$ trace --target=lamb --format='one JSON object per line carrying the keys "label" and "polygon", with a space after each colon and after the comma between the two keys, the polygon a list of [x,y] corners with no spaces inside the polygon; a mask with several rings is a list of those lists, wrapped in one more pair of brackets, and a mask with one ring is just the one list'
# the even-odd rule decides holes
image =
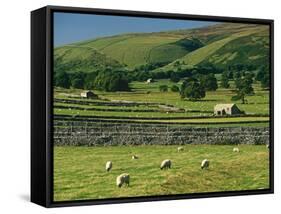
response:
{"label": "lamb", "polygon": [[208,168],[210,163],[209,160],[205,159],[204,159],[201,164],[201,169],[205,169],[203,168],[207,169]]}
{"label": "lamb", "polygon": [[239,152],[239,148],[238,147],[234,147],[233,150],[233,152]]}
{"label": "lamb", "polygon": [[106,167],[105,167],[107,172],[111,170],[112,166],[112,162],[111,161],[107,161],[106,163]]}
{"label": "lamb", "polygon": [[116,184],[120,189],[124,183],[125,184],[128,186],[129,186],[130,179],[130,175],[126,173],[124,173],[120,175],[116,178]]}
{"label": "lamb", "polygon": [[171,167],[171,160],[167,159],[165,160],[163,160],[160,166],[161,171],[163,169],[170,169]]}
{"label": "lamb", "polygon": [[183,151],[185,149],[182,147],[178,147],[177,150],[179,152]]}
{"label": "lamb", "polygon": [[136,155],[132,155],[132,159],[137,159],[140,158]]}

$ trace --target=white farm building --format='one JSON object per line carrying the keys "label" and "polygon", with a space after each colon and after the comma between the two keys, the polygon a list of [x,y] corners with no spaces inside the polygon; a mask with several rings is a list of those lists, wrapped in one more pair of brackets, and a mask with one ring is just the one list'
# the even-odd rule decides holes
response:
{"label": "white farm building", "polygon": [[220,116],[227,115],[236,115],[243,114],[243,112],[238,108],[236,104],[217,104],[216,106],[215,104],[214,111],[214,115]]}
{"label": "white farm building", "polygon": [[91,91],[83,91],[85,92],[81,92],[81,95],[80,93],[81,98],[95,99],[99,97]]}

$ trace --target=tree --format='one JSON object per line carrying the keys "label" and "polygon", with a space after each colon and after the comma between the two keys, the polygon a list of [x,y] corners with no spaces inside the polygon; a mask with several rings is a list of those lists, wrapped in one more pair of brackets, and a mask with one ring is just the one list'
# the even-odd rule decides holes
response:
{"label": "tree", "polygon": [[268,88],[270,84],[270,78],[269,74],[265,74],[261,80],[261,87],[264,88]]}
{"label": "tree", "polygon": [[228,79],[233,79],[234,77],[233,71],[228,71],[227,73]]}
{"label": "tree", "polygon": [[110,82],[108,84],[108,88],[107,86],[106,91],[112,91],[110,92],[119,91],[129,91],[129,85],[128,81],[122,74],[118,73],[114,73],[109,80]]}
{"label": "tree", "polygon": [[242,76],[240,71],[238,71],[233,74],[233,78],[236,79],[241,78],[241,76]]}
{"label": "tree", "polygon": [[189,100],[193,100],[193,101],[204,98],[206,94],[205,91],[205,89],[197,79],[193,78],[188,78],[190,79],[185,80],[182,84],[180,93],[182,98],[189,98]]}
{"label": "tree", "polygon": [[179,92],[179,87],[175,85],[174,85],[171,87],[171,91],[174,92]]}
{"label": "tree", "polygon": [[178,74],[174,72],[171,72],[170,77],[170,79],[171,81],[176,83],[180,81],[180,78]]}
{"label": "tree", "polygon": [[245,77],[236,79],[235,83],[236,85],[236,91],[237,95],[233,96],[232,99],[234,101],[241,100],[243,105],[244,103],[245,105],[245,97],[246,95],[250,95],[254,94],[254,90],[252,86],[252,83],[253,81],[250,75],[246,76]]}
{"label": "tree", "polygon": [[258,70],[260,71],[256,74],[255,79],[261,82],[261,86],[262,88],[266,88],[269,87],[270,82],[270,78],[269,73],[265,71],[265,68],[260,69],[262,70]]}
{"label": "tree", "polygon": [[160,92],[167,92],[168,90],[168,86],[166,85],[160,85],[159,88]]}
{"label": "tree", "polygon": [[118,91],[128,91],[130,90],[129,86],[129,82],[127,78],[125,77],[121,71],[113,71],[109,69],[108,69],[105,71],[99,72],[99,73],[95,79],[94,83],[94,87],[99,90],[107,91],[111,92]]}
{"label": "tree", "polygon": [[222,88],[229,88],[230,87],[229,82],[229,78],[227,73],[225,72],[223,72],[221,76],[221,83],[220,84]]}
{"label": "tree", "polygon": [[200,82],[203,87],[208,91],[213,91],[217,90],[218,87],[217,80],[214,74],[207,74],[209,75],[204,75],[200,78]]}
{"label": "tree", "polygon": [[76,78],[72,80],[72,84],[71,82],[73,88],[82,89],[84,88],[84,84],[83,79]]}
{"label": "tree", "polygon": [[178,61],[175,61],[173,65],[175,66],[173,67],[179,67],[180,65],[180,61],[176,60]]}
{"label": "tree", "polygon": [[59,71],[61,72],[57,72],[54,77],[55,81],[53,82],[55,82],[55,86],[66,88],[70,88],[71,83],[70,80],[68,73],[67,73],[64,71]]}
{"label": "tree", "polygon": [[84,87],[84,85],[85,73],[81,72],[77,72],[72,74],[71,75],[71,86],[74,88],[83,89]]}
{"label": "tree", "polygon": [[261,81],[266,73],[264,70],[259,70],[256,75],[255,78],[257,81]]}

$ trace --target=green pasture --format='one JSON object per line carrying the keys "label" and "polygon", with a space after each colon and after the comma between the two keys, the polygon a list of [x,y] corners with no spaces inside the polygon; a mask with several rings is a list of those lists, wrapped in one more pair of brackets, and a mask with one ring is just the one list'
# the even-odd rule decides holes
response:
{"label": "green pasture", "polygon": [[[235,154],[232,150],[234,146],[222,145],[186,145],[183,152],[177,153],[177,146],[158,146],[137,146],[95,147],[54,147],[54,201],[112,198],[141,196],[162,195],[192,193],[245,190],[262,189],[269,188],[269,154],[268,150],[264,145],[260,146],[255,145],[239,145],[240,152]],[[116,187],[116,177],[122,173],[130,173],[130,186],[120,188]],[[160,170],[159,168],[161,161],[168,158],[172,160],[172,168],[169,170]],[[207,158],[210,162],[210,168],[206,170],[201,170],[200,165],[202,160]],[[113,169],[109,172],[105,172],[105,163],[109,160],[113,162]],[[138,155],[139,159],[134,160],[130,159],[133,154]]]}
{"label": "green pasture", "polygon": [[[258,83],[253,84],[255,94],[246,97],[248,102],[245,105],[238,101],[236,103],[239,109],[246,112],[247,117],[223,118],[196,118],[178,119],[181,117],[204,117],[213,115],[213,110],[215,105],[221,103],[233,103],[230,98],[235,95],[234,87],[234,83],[230,82],[231,87],[228,89],[219,88],[218,90],[206,92],[206,97],[198,101],[192,101],[180,98],[179,93],[170,91],[166,92],[159,92],[159,85],[168,85],[169,89],[173,85],[180,86],[181,82],[175,84],[169,80],[163,79],[152,83],[140,82],[131,82],[132,92],[111,92],[93,91],[99,96],[99,100],[91,99],[82,99],[79,97],[82,90],[76,89],[55,89],[54,94],[55,98],[66,99],[72,101],[82,101],[87,103],[65,103],[62,101],[56,101],[54,104],[54,114],[59,115],[96,116],[103,117],[120,120],[120,117],[132,118],[132,120],[138,121],[138,118],[143,118],[142,122],[150,122],[150,118],[161,118],[157,122],[182,123],[202,125],[203,124],[211,124],[215,126],[219,124],[228,124],[228,126],[239,126],[246,123],[250,126],[268,126],[269,116],[269,91],[262,89]],[[174,107],[185,111],[171,111],[159,106],[159,104]],[[118,105],[119,102],[136,102],[135,106]],[[115,106],[108,105],[115,102]]]}

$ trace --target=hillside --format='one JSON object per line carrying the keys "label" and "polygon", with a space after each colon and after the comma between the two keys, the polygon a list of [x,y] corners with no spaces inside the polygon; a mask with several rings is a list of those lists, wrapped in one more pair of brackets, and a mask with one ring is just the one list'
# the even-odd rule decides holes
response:
{"label": "hillside", "polygon": [[268,64],[269,60],[269,41],[268,34],[269,36],[268,30],[264,30],[247,36],[241,37],[229,42],[222,48],[203,60],[200,64],[208,63],[212,63],[216,66],[224,68],[229,65],[234,64],[248,64],[256,66],[264,65]]}
{"label": "hillside", "polygon": [[55,48],[55,70],[77,71],[80,70],[85,72],[102,69],[106,67],[126,67],[130,70],[145,64],[154,64],[159,63],[165,66],[155,69],[155,71],[164,70],[162,71],[175,70],[175,64],[180,64],[182,68],[189,66],[212,64],[218,67],[224,68],[230,65],[240,63],[244,63],[258,67],[262,66],[267,62],[269,54],[269,31],[267,26],[250,24],[244,24],[224,23],[196,29],[192,29],[150,33],[140,33],[124,34],[84,41]]}
{"label": "hillside", "polygon": [[106,68],[106,67],[121,68],[123,67],[119,62],[104,54],[99,52],[93,48],[68,45],[60,48],[56,48],[54,52],[54,62],[55,72],[63,71],[72,72],[80,71],[85,72],[89,72],[97,70],[102,70]]}
{"label": "hillside", "polygon": [[173,70],[176,66],[176,62],[180,64],[182,68],[196,65],[210,63],[218,67],[224,68],[230,65],[237,64],[243,64],[260,66],[268,61],[269,53],[269,41],[268,37],[269,33],[268,29],[264,26],[254,26],[256,27],[246,28],[242,31],[231,34],[222,39],[212,42],[182,57],[162,68],[162,70]]}

